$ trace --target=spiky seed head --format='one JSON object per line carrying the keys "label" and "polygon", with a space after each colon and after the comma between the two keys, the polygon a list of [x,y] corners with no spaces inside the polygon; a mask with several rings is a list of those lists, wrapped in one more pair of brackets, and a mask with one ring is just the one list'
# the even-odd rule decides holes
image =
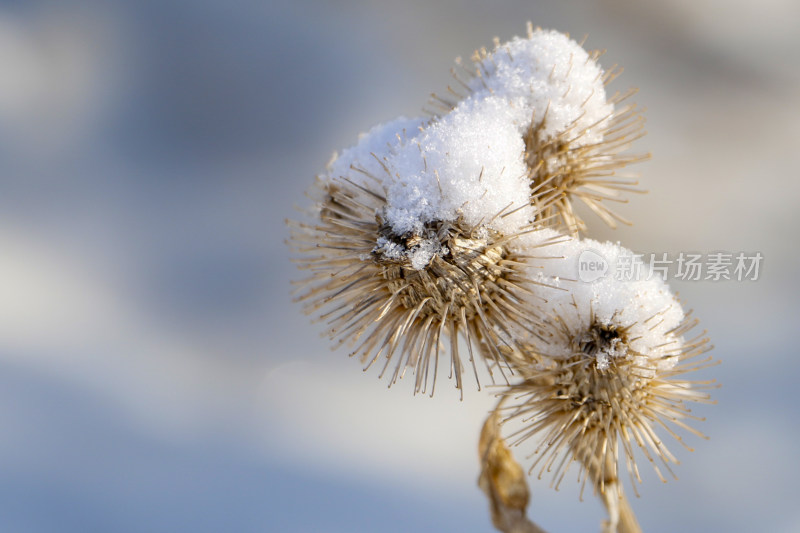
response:
{"label": "spiky seed head", "polygon": [[508,419],[522,424],[511,438],[516,443],[533,438],[539,443],[531,457],[536,457],[529,470],[540,478],[549,472],[553,475],[553,486],[559,486],[573,462],[578,462],[578,477],[582,482],[581,496],[588,477],[596,490],[603,491],[606,485],[617,481],[619,459],[623,456],[632,482],[641,481],[633,450],[638,447],[652,464],[662,481],[666,481],[657,461],[674,477],[669,463],[678,463],[659,435],[661,429],[689,449],[675,427],[705,438],[702,434],[688,425],[687,420],[702,420],[690,414],[689,402],[710,402],[709,394],[703,390],[713,387],[713,381],[693,381],[682,378],[685,374],[714,364],[711,358],[696,359],[710,348],[704,333],[687,340],[685,336],[697,323],[687,316],[677,326],[652,336],[664,318],[666,308],[663,313],[642,317],[638,322],[624,322],[620,313],[602,319],[591,312],[585,318],[556,315],[544,320],[548,350],[543,354],[542,345],[530,346],[512,358],[525,379],[508,390]]}
{"label": "spiky seed head", "polygon": [[[439,368],[439,356],[446,339],[450,346],[449,373],[461,390],[465,363],[459,350],[458,337],[466,339],[468,360],[478,381],[478,358],[483,360],[491,375],[493,365],[503,359],[495,344],[482,342],[486,338],[500,339],[510,337],[509,328],[530,330],[534,321],[533,310],[528,301],[525,258],[510,245],[520,234],[507,236],[485,226],[467,226],[462,220],[426,222],[422,230],[399,235],[384,221],[385,197],[376,179],[374,186],[339,180],[318,183],[319,199],[316,222],[311,224],[292,222],[291,244],[298,256],[296,260],[300,268],[312,272],[302,283],[298,299],[306,303],[306,309],[328,325],[327,334],[340,345],[346,343],[354,347],[351,355],[358,355],[367,368],[377,362],[381,367],[380,376],[388,373],[391,386],[410,368],[415,376],[415,392],[426,392],[430,381],[432,395]],[[488,347],[482,358],[476,350],[479,345]]]}

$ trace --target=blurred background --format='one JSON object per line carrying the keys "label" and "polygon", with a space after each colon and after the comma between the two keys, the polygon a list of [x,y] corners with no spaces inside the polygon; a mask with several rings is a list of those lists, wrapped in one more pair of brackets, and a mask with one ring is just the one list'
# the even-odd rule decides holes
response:
{"label": "blurred background", "polygon": [[[0,531],[17,532],[256,532],[491,531],[487,503],[477,487],[477,433],[493,399],[472,389],[461,404],[450,383],[441,382],[436,398],[412,397],[410,382],[391,388],[329,345],[290,299],[290,280],[300,278],[289,261],[284,222],[334,151],[354,144],[358,133],[397,115],[417,115],[431,92],[446,87],[454,57],[525,32],[525,21],[588,38],[586,47],[607,49],[602,65],[622,64],[626,70],[611,89],[641,88],[636,100],[647,109],[649,135],[637,147],[654,155],[638,169],[649,192],[620,209],[637,224],[612,232],[590,218],[596,238],[618,240],[639,252],[761,252],[764,258],[757,282],[675,282],[675,287],[708,329],[723,364],[703,374],[721,380],[717,405],[697,409],[708,421],[698,425],[711,439],[688,438],[693,454],[671,444],[683,463],[675,469],[681,480],[662,485],[643,464],[642,497],[633,502],[645,531],[800,532],[797,443],[800,431],[793,399],[800,367],[797,351],[798,281],[798,139],[800,135],[800,4],[794,0],[682,0],[645,6],[633,1],[383,2],[357,1],[26,0],[0,1]],[[531,514],[548,531],[597,531],[604,512],[591,496],[579,504],[576,483],[556,492],[534,481]]]}

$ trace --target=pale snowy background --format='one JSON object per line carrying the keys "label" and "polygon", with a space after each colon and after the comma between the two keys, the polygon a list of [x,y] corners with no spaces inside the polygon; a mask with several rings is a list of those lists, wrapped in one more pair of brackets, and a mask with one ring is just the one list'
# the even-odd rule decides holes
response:
{"label": "pale snowy background", "polygon": [[[391,390],[341,353],[332,354],[289,297],[289,280],[297,277],[286,256],[284,220],[328,159],[376,122],[419,112],[429,92],[446,86],[453,57],[524,31],[525,20],[580,36],[589,33],[587,46],[609,49],[600,62],[627,68],[613,87],[640,86],[650,134],[639,146],[655,156],[640,168],[650,193],[621,210],[636,226],[592,233],[639,251],[761,251],[765,258],[759,282],[688,282],[674,285],[709,330],[723,365],[710,372],[725,383],[701,428],[713,438],[692,454],[678,448],[680,481],[662,485],[649,473],[635,506],[646,531],[800,532],[797,443],[800,433],[794,393],[800,368],[797,356],[798,276],[797,156],[800,133],[800,4],[792,0],[672,2],[642,8],[637,2],[437,2],[300,2],[151,0],[133,1],[29,0],[0,3],[0,530],[9,532],[270,531],[292,532],[491,531],[486,502],[476,486],[476,436],[489,399],[468,389],[462,405],[449,383],[435,400],[411,397],[411,382]],[[603,509],[591,499],[580,505],[573,485],[556,494],[541,483],[534,486],[533,514],[549,531],[597,531]]]}

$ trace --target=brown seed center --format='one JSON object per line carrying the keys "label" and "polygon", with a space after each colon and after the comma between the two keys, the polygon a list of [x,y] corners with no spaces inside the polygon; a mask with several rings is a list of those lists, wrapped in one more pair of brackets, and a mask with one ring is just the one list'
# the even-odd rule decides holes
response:
{"label": "brown seed center", "polygon": [[[502,264],[509,253],[502,244],[495,244],[498,237],[490,230],[464,231],[461,224],[457,222],[430,222],[421,234],[397,236],[385,225],[380,228],[384,246],[373,251],[373,260],[382,267],[382,275],[388,282],[391,293],[397,293],[403,306],[408,309],[420,308],[419,315],[423,317],[434,313],[452,318],[458,318],[463,308],[467,319],[474,317],[483,299],[490,298],[500,289],[495,281],[504,276],[508,269]],[[423,266],[411,263],[415,254],[422,254],[427,263]]]}

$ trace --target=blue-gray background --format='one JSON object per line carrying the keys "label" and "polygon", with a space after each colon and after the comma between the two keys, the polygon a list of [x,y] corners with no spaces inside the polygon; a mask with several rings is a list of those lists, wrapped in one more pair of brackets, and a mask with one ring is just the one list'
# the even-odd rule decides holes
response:
{"label": "blue-gray background", "polygon": [[[375,122],[419,112],[429,92],[446,87],[451,60],[491,41],[523,33],[525,20],[580,36],[589,33],[588,47],[609,49],[601,63],[626,66],[613,88],[641,87],[637,102],[647,107],[649,135],[638,146],[655,156],[640,168],[650,193],[621,208],[637,225],[593,233],[644,252],[761,252],[765,258],[758,282],[685,282],[674,285],[708,328],[723,364],[704,374],[723,381],[716,406],[698,409],[710,442],[690,437],[691,454],[675,443],[680,481],[661,484],[648,470],[635,507],[646,531],[800,532],[796,410],[798,285],[797,219],[800,86],[800,5],[794,0],[729,0],[664,2],[647,6],[621,0],[590,2],[391,2],[120,0],[28,0],[0,2],[0,531],[19,532],[253,532],[491,531],[487,506],[477,487],[476,437],[490,398],[471,389],[462,404],[446,385],[436,399],[412,398],[409,382],[391,390],[340,352],[333,354],[289,297],[289,281],[298,277],[288,259],[284,221],[335,149],[346,147]],[[590,497],[581,505],[572,483],[557,493],[537,481],[530,513],[550,531],[598,531],[603,509]]]}

